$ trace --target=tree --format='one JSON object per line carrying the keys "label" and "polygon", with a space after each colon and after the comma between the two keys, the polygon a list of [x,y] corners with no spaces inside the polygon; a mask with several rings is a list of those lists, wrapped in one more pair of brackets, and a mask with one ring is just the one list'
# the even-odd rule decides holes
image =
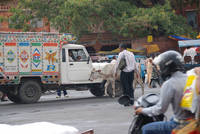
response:
{"label": "tree", "polygon": [[[180,11],[182,15],[183,14],[184,14],[183,8],[187,6],[188,5],[194,6],[196,8],[197,16],[199,16],[200,6],[200,1],[198,0],[170,0],[171,4],[173,8]],[[200,17],[197,17],[197,21],[200,21],[199,18]],[[199,31],[199,28],[196,29]]]}
{"label": "tree", "polygon": [[23,28],[25,32],[31,30],[31,27],[29,21],[35,18],[41,19],[44,18],[48,19],[49,23],[61,32],[72,33],[78,37],[84,34],[91,33],[96,33],[111,32],[116,35],[121,35],[132,38],[135,37],[144,37],[147,35],[152,34],[156,36],[166,35],[173,34],[186,34],[192,31],[191,27],[187,25],[185,19],[181,16],[175,15],[172,10],[168,1],[166,0],[164,5],[158,4],[150,8],[137,7],[134,3],[130,5],[130,1],[108,0],[20,0],[17,8],[12,8],[13,15],[10,19],[14,28]]}
{"label": "tree", "polygon": [[130,8],[131,8],[128,2],[120,2],[116,0],[47,0],[33,0],[35,1],[27,0],[20,0],[17,8],[12,9],[13,15],[11,18],[12,26],[16,28],[24,28],[25,32],[31,28],[29,23],[28,23],[31,19],[36,18],[47,18],[51,25],[53,26],[61,32],[68,32],[73,33],[78,36],[82,34],[94,32],[98,33],[111,30],[115,31],[115,27],[120,27],[119,21],[118,21],[124,12]]}
{"label": "tree", "polygon": [[164,6],[160,5],[153,6],[152,8],[137,8],[137,10],[132,9],[130,12],[131,15],[125,14],[122,18],[123,24],[124,24],[120,29],[120,33],[124,35],[124,36],[139,37],[143,37],[148,35],[151,34],[155,36],[172,35],[170,34],[181,35],[185,35],[190,33],[193,38],[197,34],[192,32],[192,28],[188,25],[187,26],[186,20],[183,16],[177,15],[174,13],[169,3],[170,2],[166,2]]}
{"label": "tree", "polygon": [[[197,10],[197,21],[200,22],[200,20],[198,16],[200,15],[200,1],[198,0],[188,0],[188,3],[191,5],[195,5]],[[199,26],[197,29],[199,33],[200,31]]]}

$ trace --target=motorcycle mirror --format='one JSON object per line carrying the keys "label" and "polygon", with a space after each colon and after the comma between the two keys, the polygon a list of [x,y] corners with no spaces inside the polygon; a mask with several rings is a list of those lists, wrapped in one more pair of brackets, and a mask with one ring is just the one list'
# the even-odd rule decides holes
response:
{"label": "motorcycle mirror", "polygon": [[118,100],[118,103],[122,105],[130,104],[131,101],[129,96],[125,95],[121,96]]}

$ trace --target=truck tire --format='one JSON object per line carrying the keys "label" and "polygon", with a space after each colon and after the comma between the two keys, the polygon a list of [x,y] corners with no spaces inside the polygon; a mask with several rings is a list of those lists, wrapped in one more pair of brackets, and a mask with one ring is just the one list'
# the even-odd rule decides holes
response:
{"label": "truck tire", "polygon": [[90,89],[90,91],[94,96],[99,97],[103,96],[104,95],[104,91],[98,88],[92,88],[94,89]]}
{"label": "truck tire", "polygon": [[107,81],[103,81],[100,85],[91,87],[90,90],[90,91],[94,96],[98,97],[102,97],[104,94],[104,86],[106,82]]}
{"label": "truck tire", "polygon": [[[122,87],[120,81],[117,81],[116,79],[115,84],[115,97],[118,97],[122,95],[123,93]],[[112,89],[113,91],[112,86],[111,82],[108,86],[108,94],[111,98],[113,94],[113,93]]]}
{"label": "truck tire", "polygon": [[13,94],[8,92],[7,95],[8,99],[15,103],[21,103],[21,101],[18,95]]}
{"label": "truck tire", "polygon": [[30,80],[28,81],[24,81],[22,85],[20,86],[19,93],[19,97],[21,101],[21,103],[34,103],[38,101],[40,99],[41,95],[41,87],[39,83],[36,81]]}

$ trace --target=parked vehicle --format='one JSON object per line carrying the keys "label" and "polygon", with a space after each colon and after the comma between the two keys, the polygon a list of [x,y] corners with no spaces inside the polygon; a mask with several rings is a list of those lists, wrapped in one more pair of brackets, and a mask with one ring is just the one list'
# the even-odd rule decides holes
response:
{"label": "parked vehicle", "polygon": [[104,92],[104,84],[105,82],[101,79],[97,79],[93,81],[88,81],[92,70],[94,68],[98,70],[104,67],[104,63],[97,63],[93,64],[89,55],[85,47],[81,45],[73,44],[68,43],[70,40],[68,36],[55,33],[22,33],[0,33],[0,90],[5,92],[10,100],[16,103],[33,103],[37,102],[40,98],[42,93],[48,90],[55,90],[59,88],[63,88],[81,90],[87,90],[89,89],[92,94],[96,96],[103,96]]}
{"label": "parked vehicle", "polygon": [[188,70],[189,70],[195,67],[199,67],[200,65],[200,40],[185,40],[181,41],[178,41],[179,47],[180,49],[184,48],[185,49],[183,55],[185,64],[184,65],[187,71]]}

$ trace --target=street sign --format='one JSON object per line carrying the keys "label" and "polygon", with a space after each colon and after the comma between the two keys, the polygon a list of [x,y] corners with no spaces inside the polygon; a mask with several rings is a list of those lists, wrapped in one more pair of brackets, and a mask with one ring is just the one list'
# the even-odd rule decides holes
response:
{"label": "street sign", "polygon": [[152,35],[148,35],[147,38],[147,42],[150,43],[153,41],[153,36]]}

